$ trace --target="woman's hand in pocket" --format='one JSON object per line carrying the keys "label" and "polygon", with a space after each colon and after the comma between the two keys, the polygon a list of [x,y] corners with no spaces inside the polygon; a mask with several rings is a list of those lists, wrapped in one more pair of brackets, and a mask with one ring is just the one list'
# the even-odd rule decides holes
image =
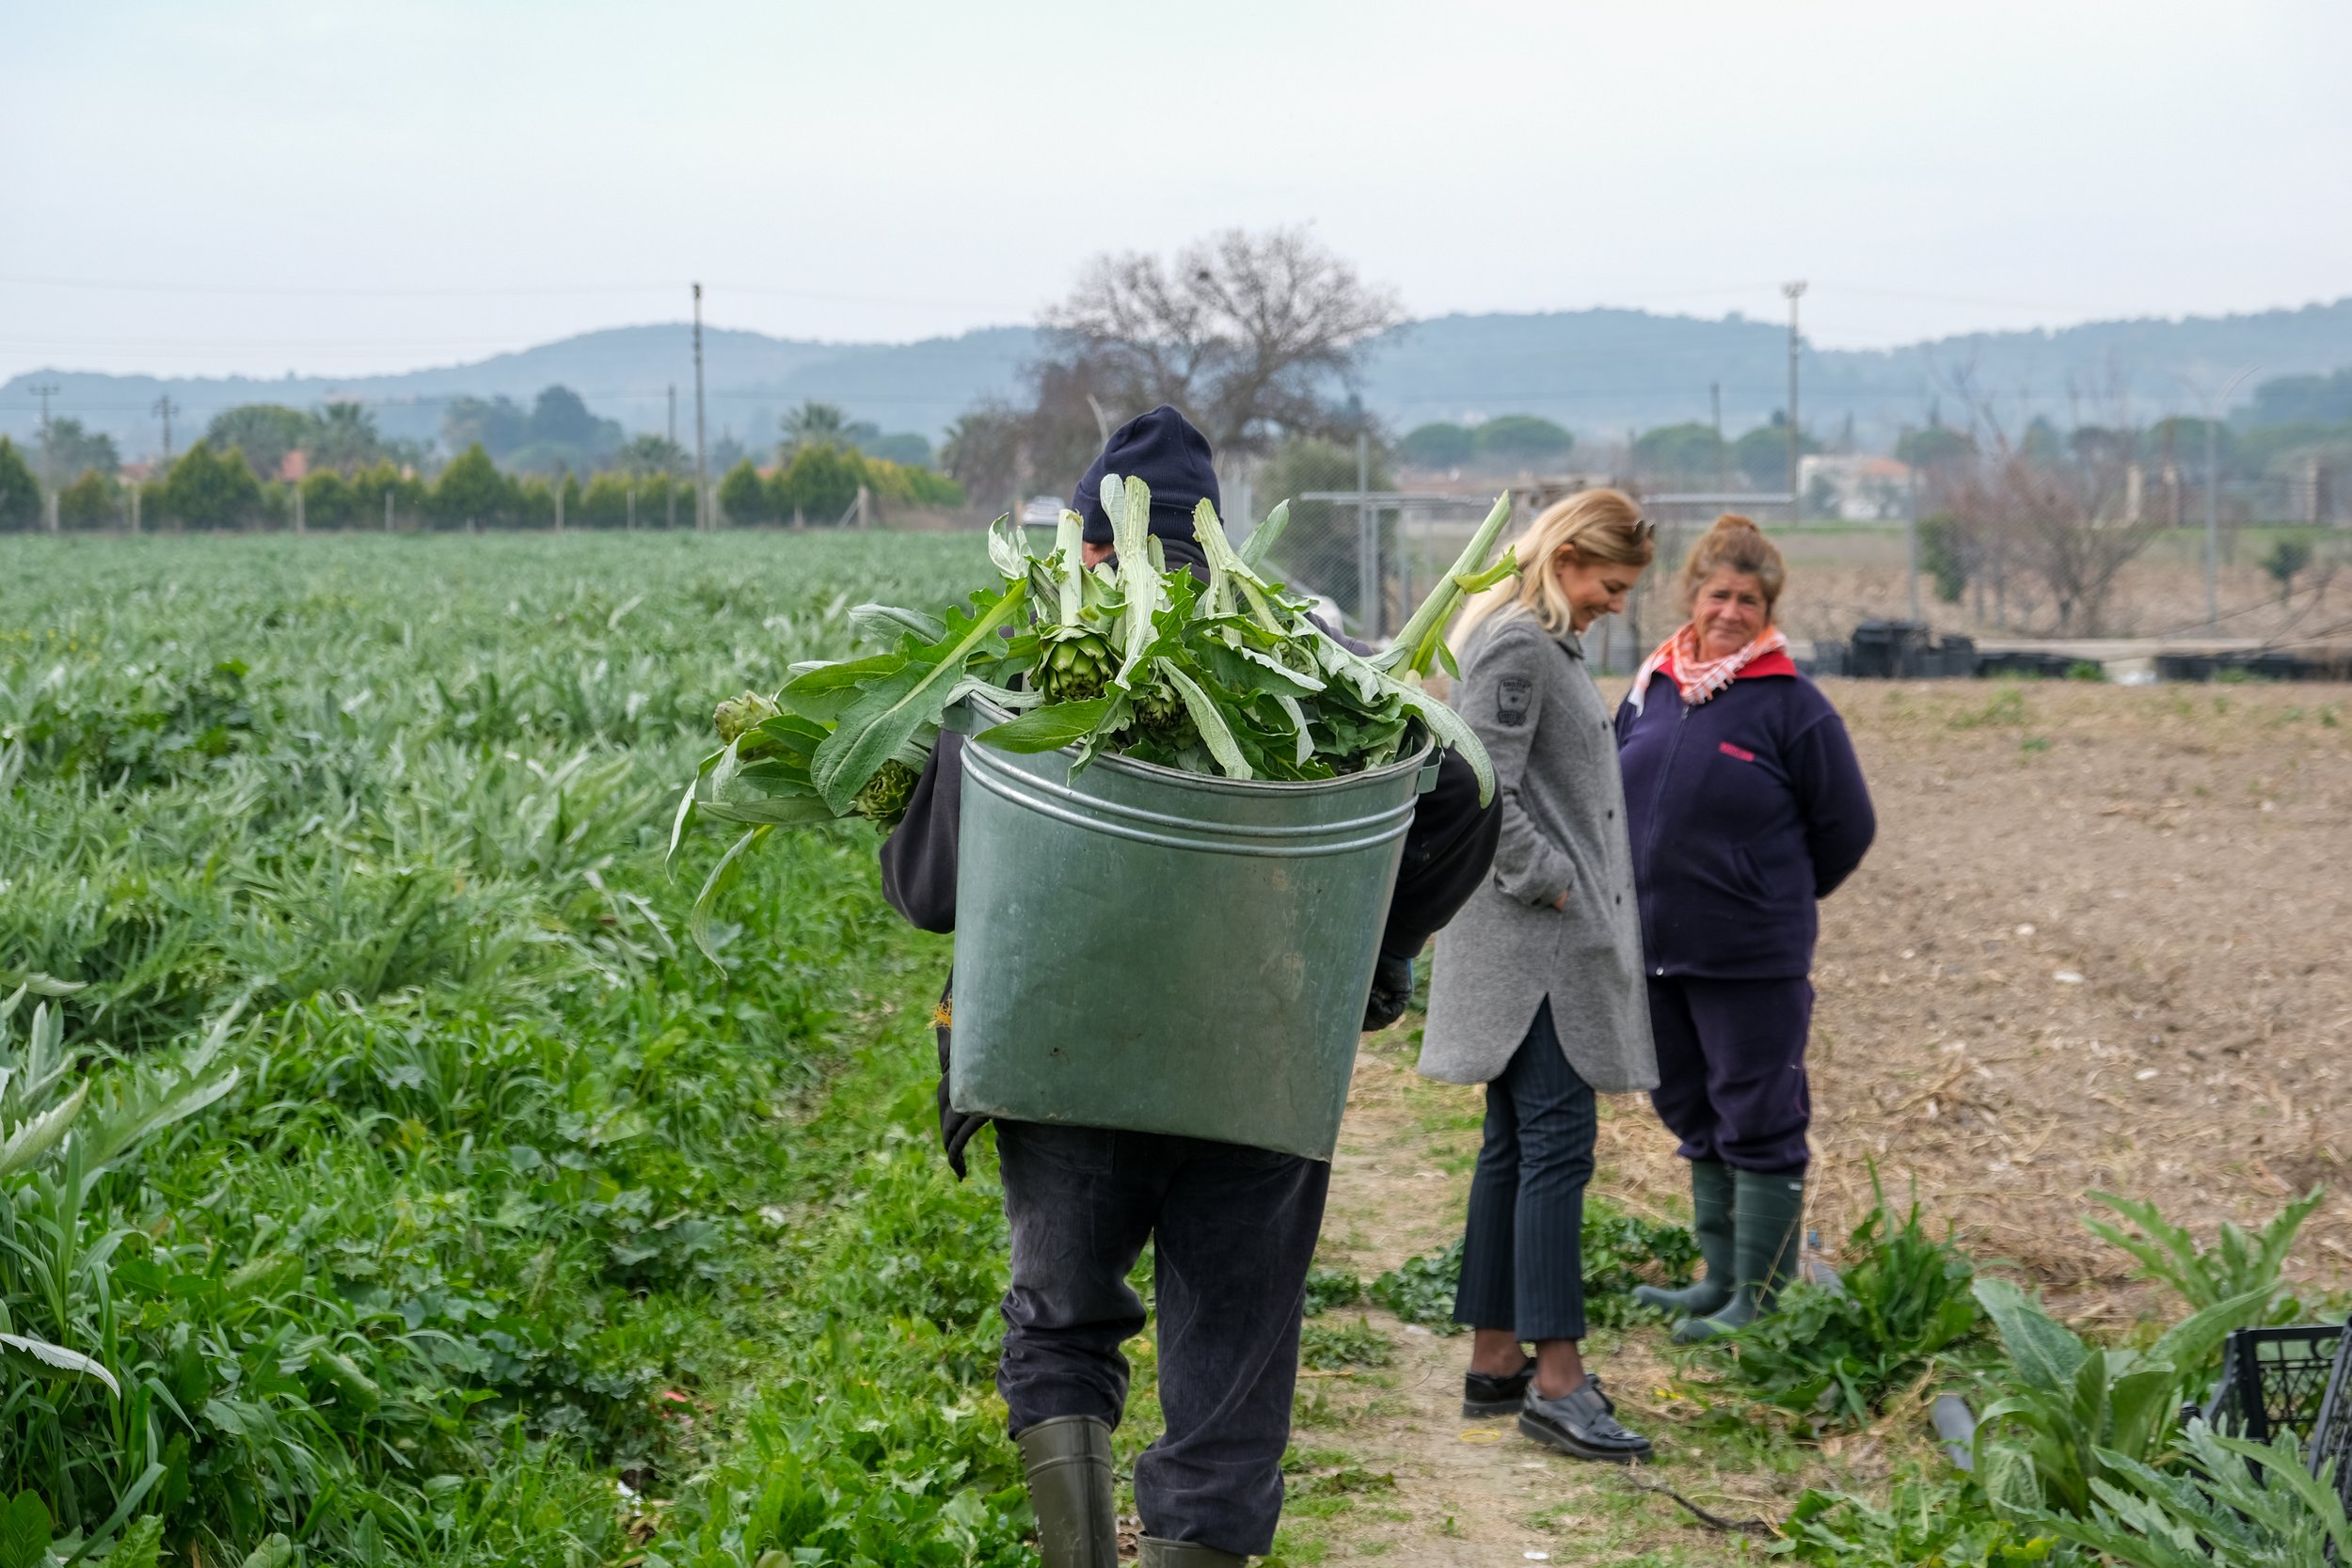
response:
{"label": "woman's hand in pocket", "polygon": [[1569,899],[1569,892],[1564,891],[1550,906],[1556,911],[1565,912],[1568,905]]}

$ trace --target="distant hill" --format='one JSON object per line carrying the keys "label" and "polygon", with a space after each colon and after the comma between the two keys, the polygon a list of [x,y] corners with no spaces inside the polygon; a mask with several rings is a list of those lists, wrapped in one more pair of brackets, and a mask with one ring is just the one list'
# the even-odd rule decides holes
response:
{"label": "distant hill", "polygon": [[[1585,440],[1708,416],[1709,383],[1721,384],[1725,428],[1732,435],[1764,421],[1786,402],[1786,330],[1776,323],[1597,309],[1536,314],[1451,315],[1415,323],[1392,332],[1371,356],[1363,389],[1368,407],[1400,432],[1425,421],[1525,411],[1556,420]],[[1804,351],[1802,415],[1808,430],[1834,438],[1851,415],[1858,442],[1880,447],[1937,406],[1947,422],[1965,421],[1954,385],[1965,374],[2009,414],[2106,419],[2117,388],[2140,418],[2198,409],[2198,393],[2256,366],[2233,397],[2243,406],[2265,379],[2352,367],[2352,297],[2332,304],[2224,317],[2099,322],[2057,330],[1974,334],[1883,351]],[[466,365],[366,377],[174,378],[40,370],[0,385],[0,433],[27,440],[38,426],[31,384],[56,382],[52,409],[115,436],[127,455],[152,451],[158,440],[151,404],[166,392],[181,406],[174,444],[184,444],[219,409],[262,400],[307,405],[336,396],[368,401],[388,435],[437,437],[443,404],[456,395],[529,397],[551,382],[572,387],[596,412],[641,432],[664,428],[667,387],[678,388],[680,438],[691,439],[692,367],[689,328],[671,323],[604,329]],[[906,344],[825,343],[715,327],[704,332],[710,436],[731,434],[758,451],[774,441],[780,414],[811,397],[839,404],[853,418],[936,437],[980,396],[1011,389],[1036,341],[1032,328],[1007,325]]]}
{"label": "distant hill", "polygon": [[[2250,404],[2255,387],[2270,377],[2352,366],[2352,297],[2330,305],[2217,318],[2101,322],[2056,330],[1968,335],[1883,351],[1804,351],[1801,359],[1801,419],[1814,435],[1834,438],[1851,414],[1859,442],[1879,447],[1936,406],[1946,422],[1966,422],[1956,387],[1963,377],[1994,401],[2004,419],[2045,411],[2062,423],[2106,420],[2117,388],[2138,419],[2198,410],[2197,389],[2217,390],[2248,366],[2258,367],[2233,394],[2235,404]],[[1446,316],[1402,327],[1375,356],[1365,381],[1366,404],[1402,430],[1430,420],[1525,411],[1555,420],[1585,440],[1709,416],[1709,383],[1720,383],[1725,432],[1734,435],[1763,422],[1787,403],[1787,333],[1775,323],[1659,316],[1633,310],[1599,309],[1534,315]]]}

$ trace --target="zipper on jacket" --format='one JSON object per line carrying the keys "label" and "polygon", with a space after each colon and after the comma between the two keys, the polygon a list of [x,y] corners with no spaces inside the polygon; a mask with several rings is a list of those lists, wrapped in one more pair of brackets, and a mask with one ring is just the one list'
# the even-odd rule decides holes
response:
{"label": "zipper on jacket", "polygon": [[[1662,807],[1673,764],[1678,752],[1682,727],[1691,713],[1691,705],[1682,704],[1677,706],[1677,717],[1666,759],[1661,766],[1653,799],[1651,818],[1644,850],[1637,888],[1650,882],[1656,844],[1662,816]],[[1647,903],[1644,900],[1643,922],[1645,958],[1656,951],[1657,944],[1650,922]],[[1665,972],[1662,965],[1652,965],[1652,974],[1661,977]]]}

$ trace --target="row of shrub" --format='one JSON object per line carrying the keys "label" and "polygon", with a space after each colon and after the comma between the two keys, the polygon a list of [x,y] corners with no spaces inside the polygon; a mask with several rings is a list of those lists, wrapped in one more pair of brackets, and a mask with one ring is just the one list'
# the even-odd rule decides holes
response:
{"label": "row of shrub", "polygon": [[[132,491],[115,477],[92,468],[56,493],[56,522],[61,531],[287,529],[331,531],[392,527],[542,529],[563,527],[615,530],[693,526],[694,510],[691,480],[662,474],[600,473],[588,480],[510,475],[501,470],[478,443],[429,481],[384,461],[349,474],[323,469],[294,484],[258,480],[238,449],[199,444],[177,459],[161,481]],[[961,506],[962,487],[931,470],[823,444],[803,447],[776,473],[763,477],[747,460],[727,475],[716,497],[723,519],[741,527],[799,521],[823,527],[845,517],[863,488],[877,518],[901,508]],[[0,437],[0,531],[29,531],[46,527],[39,487],[20,453]]]}
{"label": "row of shrub", "polygon": [[731,469],[720,483],[716,499],[725,520],[742,526],[790,522],[826,526],[845,519],[863,488],[871,504],[882,508],[919,506],[956,507],[964,504],[964,491],[960,483],[927,467],[899,464],[844,446],[821,443],[799,446],[788,461],[764,476],[747,458]]}

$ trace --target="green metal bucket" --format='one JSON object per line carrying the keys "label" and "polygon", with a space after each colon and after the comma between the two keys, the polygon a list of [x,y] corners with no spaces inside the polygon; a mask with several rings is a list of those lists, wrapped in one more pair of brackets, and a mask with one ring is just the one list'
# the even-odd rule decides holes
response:
{"label": "green metal bucket", "polygon": [[[963,748],[950,1090],[956,1109],[1011,1119],[1184,1134],[1327,1160],[1336,1143],[1378,942],[1417,797],[1436,779],[1433,749],[1380,769],[1321,783],[1270,783],[1207,777],[1104,755],[1072,778],[1073,752],[1018,755],[972,741]],[[975,702],[972,728],[1006,716]]]}

